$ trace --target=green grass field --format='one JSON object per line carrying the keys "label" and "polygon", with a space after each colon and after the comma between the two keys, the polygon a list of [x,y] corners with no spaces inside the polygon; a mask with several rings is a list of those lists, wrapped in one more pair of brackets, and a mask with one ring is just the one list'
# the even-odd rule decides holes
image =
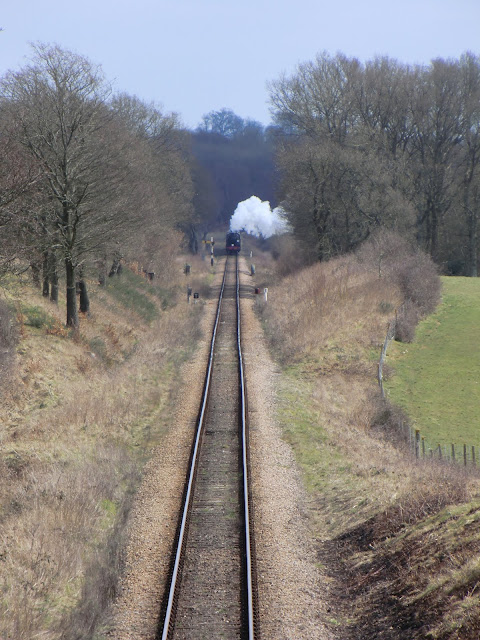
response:
{"label": "green grass field", "polygon": [[442,302],[435,313],[420,323],[417,329],[415,340],[412,344],[392,343],[389,348],[387,362],[395,370],[385,386],[391,400],[405,409],[430,446],[435,447],[437,443],[444,445],[480,445],[480,300],[480,278],[443,277]]}

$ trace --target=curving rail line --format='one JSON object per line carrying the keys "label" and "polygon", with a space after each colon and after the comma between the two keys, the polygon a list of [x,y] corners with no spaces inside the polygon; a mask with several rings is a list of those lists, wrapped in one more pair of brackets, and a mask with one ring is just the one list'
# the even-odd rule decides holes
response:
{"label": "curving rail line", "polygon": [[241,519],[243,528],[240,538],[241,555],[243,564],[241,568],[241,593],[239,597],[242,603],[243,612],[240,629],[231,629],[232,637],[250,640],[259,640],[256,587],[256,580],[251,493],[249,483],[248,424],[247,397],[241,338],[240,288],[237,256],[227,257],[223,279],[219,295],[204,386],[188,470],[180,519],[176,537],[176,545],[172,555],[171,576],[165,595],[156,640],[172,640],[174,636],[176,610],[181,589],[182,575],[188,543],[188,533],[192,512],[192,507],[202,442],[206,428],[205,419],[210,396],[215,350],[225,292],[228,266],[235,260],[236,336],[236,347],[238,351],[239,419],[239,427],[241,451],[241,472],[242,479],[240,486],[242,509]]}

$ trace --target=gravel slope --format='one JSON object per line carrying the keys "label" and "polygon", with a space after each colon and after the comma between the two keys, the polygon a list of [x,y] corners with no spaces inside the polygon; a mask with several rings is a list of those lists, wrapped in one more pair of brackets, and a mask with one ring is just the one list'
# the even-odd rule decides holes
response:
{"label": "gravel slope", "polygon": [[[328,640],[332,637],[322,625],[326,587],[315,565],[315,554],[309,533],[306,498],[291,449],[282,439],[280,430],[275,421],[275,380],[278,371],[270,358],[261,327],[254,313],[255,298],[251,296],[242,300],[243,345],[248,384],[252,452],[252,478],[255,501],[255,532],[258,563],[262,640]],[[174,423],[162,446],[156,449],[149,464],[131,516],[128,547],[126,551],[126,570],[122,581],[120,596],[114,606],[114,625],[108,636],[117,640],[153,640],[175,526],[198,407],[209,343],[205,341],[201,345],[194,360],[185,368],[182,398]],[[208,335],[216,307],[216,299],[207,302],[203,323],[204,333]],[[253,290],[253,283],[245,262],[241,259],[241,281]],[[219,267],[214,285],[218,285],[222,275]]]}

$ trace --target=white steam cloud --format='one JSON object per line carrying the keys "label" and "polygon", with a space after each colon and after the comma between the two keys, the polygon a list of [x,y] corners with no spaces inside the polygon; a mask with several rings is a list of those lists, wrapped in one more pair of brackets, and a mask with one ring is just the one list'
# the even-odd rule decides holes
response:
{"label": "white steam cloud", "polygon": [[268,201],[261,201],[257,196],[252,196],[246,200],[240,202],[230,220],[230,231],[244,231],[254,236],[267,238],[273,235],[284,233],[289,230],[285,212],[280,206],[272,210]]}

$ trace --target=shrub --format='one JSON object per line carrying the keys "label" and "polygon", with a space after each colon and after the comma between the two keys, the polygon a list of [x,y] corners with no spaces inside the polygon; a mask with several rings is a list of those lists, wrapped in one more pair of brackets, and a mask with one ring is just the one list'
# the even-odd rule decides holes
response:
{"label": "shrub", "polygon": [[306,260],[304,252],[296,240],[295,237],[289,234],[274,236],[270,239],[270,243],[272,254],[276,262],[276,271],[280,277],[285,277],[298,271],[305,266]]}
{"label": "shrub", "polygon": [[107,347],[105,342],[100,336],[94,336],[89,342],[89,346],[92,352],[97,356],[103,361],[107,361],[108,359]]}
{"label": "shrub", "polygon": [[392,303],[387,301],[382,300],[379,304],[378,308],[379,308],[380,313],[385,314],[392,314],[394,310],[394,307]]}
{"label": "shrub", "polygon": [[404,258],[400,264],[396,272],[396,279],[404,296],[404,299],[417,308],[421,315],[425,315],[434,311],[440,300],[441,282],[435,265],[428,255],[418,251]]}
{"label": "shrub", "polygon": [[373,414],[370,424],[370,428],[376,432],[388,438],[388,440],[398,446],[402,447],[408,444],[408,436],[410,425],[410,421],[407,414],[403,409],[376,395],[370,398],[370,402],[373,408]]}
{"label": "shrub", "polygon": [[[434,311],[440,300],[441,282],[435,265],[430,257],[412,245],[404,238],[390,231],[380,230],[365,242],[356,253],[358,261],[368,269],[377,273],[379,278],[387,281],[392,289],[398,289],[404,302],[397,315],[396,339],[402,342],[413,342],[416,326],[422,317]],[[380,311],[386,313],[386,306],[382,301]]]}
{"label": "shrub", "polygon": [[54,325],[54,321],[41,307],[35,306],[27,306],[22,309],[24,317],[24,324],[39,329],[44,327],[49,328]]}
{"label": "shrub", "polygon": [[410,343],[414,341],[416,327],[420,318],[420,313],[418,308],[409,299],[402,306],[397,315],[397,319],[395,327],[395,339],[400,342],[406,343]]}
{"label": "shrub", "polygon": [[443,464],[438,462],[432,462],[423,467],[422,474],[418,474],[411,491],[405,492],[398,501],[376,517],[373,526],[375,540],[383,539],[393,535],[407,525],[412,525],[440,511],[448,505],[460,504],[468,499],[468,489],[463,470],[459,466]]}

